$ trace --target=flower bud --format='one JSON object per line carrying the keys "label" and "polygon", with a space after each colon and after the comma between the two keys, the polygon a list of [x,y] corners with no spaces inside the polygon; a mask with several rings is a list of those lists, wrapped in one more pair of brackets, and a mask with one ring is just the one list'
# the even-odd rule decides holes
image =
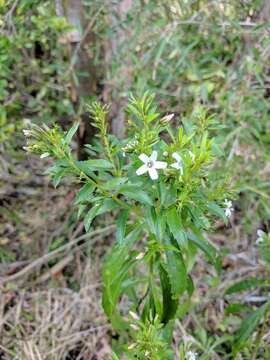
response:
{"label": "flower bud", "polygon": [[130,324],[130,326],[133,330],[138,331],[140,330],[138,326],[134,324]]}
{"label": "flower bud", "polygon": [[143,252],[139,253],[135,258],[136,260],[140,260],[143,259],[144,255],[145,257],[145,253]]}
{"label": "flower bud", "polygon": [[173,119],[174,115],[175,114],[169,114],[165,116],[159,121],[163,124],[167,124],[168,123]]}
{"label": "flower bud", "polygon": [[134,312],[133,311],[129,311],[130,316],[135,320],[138,321],[139,320],[139,316]]}

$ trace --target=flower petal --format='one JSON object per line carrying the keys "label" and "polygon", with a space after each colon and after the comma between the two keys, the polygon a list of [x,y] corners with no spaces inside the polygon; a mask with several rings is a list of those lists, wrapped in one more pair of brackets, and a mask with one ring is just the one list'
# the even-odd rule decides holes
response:
{"label": "flower petal", "polygon": [[149,168],[148,169],[149,175],[152,180],[154,180],[158,179],[158,174],[155,168],[153,167]]}
{"label": "flower petal", "polygon": [[258,230],[257,231],[257,236],[259,237],[263,237],[265,233],[260,229]]}
{"label": "flower petal", "polygon": [[145,154],[143,153],[139,155],[139,158],[142,162],[147,163],[149,161],[149,157]]}
{"label": "flower petal", "polygon": [[159,169],[165,169],[167,167],[167,163],[165,162],[159,161],[155,161],[154,166],[154,168]]}
{"label": "flower petal", "polygon": [[174,168],[179,170],[181,167],[180,163],[178,162],[171,164],[170,166]]}
{"label": "flower petal", "polygon": [[143,165],[139,168],[136,170],[136,174],[139,176],[147,172],[148,170],[148,168],[145,164]]}
{"label": "flower petal", "polygon": [[153,151],[150,157],[150,160],[155,161],[156,161],[158,153],[157,155],[157,151]]}
{"label": "flower petal", "polygon": [[177,153],[175,151],[172,155],[172,156],[177,162],[181,162],[182,160],[181,156]]}

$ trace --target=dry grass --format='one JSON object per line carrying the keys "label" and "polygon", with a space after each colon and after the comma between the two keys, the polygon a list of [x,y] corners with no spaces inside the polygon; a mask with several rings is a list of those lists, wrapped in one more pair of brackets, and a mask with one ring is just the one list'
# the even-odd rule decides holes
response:
{"label": "dry grass", "polygon": [[[100,276],[101,260],[108,246],[113,240],[111,236],[114,227],[110,218],[105,219],[101,228],[89,235],[83,233],[83,224],[72,217],[71,203],[74,196],[72,189],[67,194],[65,186],[55,191],[49,184],[48,179],[40,176],[42,164],[32,159],[30,171],[31,177],[25,177],[17,187],[17,181],[7,183],[7,191],[1,190],[0,199],[7,209],[16,212],[21,220],[16,222],[16,217],[2,216],[0,223],[0,240],[6,239],[4,246],[15,254],[15,258],[11,261],[2,262],[0,272],[0,360],[104,360],[109,358],[112,332],[101,307],[101,281]],[[241,300],[244,304],[257,305],[264,301],[258,290],[241,295],[241,299],[235,295],[230,298],[223,295],[225,289],[235,281],[260,274],[262,270],[254,245],[256,230],[254,228],[254,237],[248,237],[239,223],[240,214],[236,212],[229,228],[224,228],[223,224],[217,224],[217,233],[211,236],[211,241],[218,246],[225,246],[230,249],[230,254],[224,257],[221,281],[217,286],[211,287],[208,280],[215,276],[213,268],[206,263],[204,257],[200,257],[193,274],[196,286],[196,290],[193,296],[193,310],[181,322],[177,322],[175,333],[176,357],[179,341],[198,346],[198,340],[190,335],[194,329],[201,327],[213,334],[220,333],[220,326],[224,321],[224,315],[227,302]],[[59,238],[64,240],[53,250],[49,247]],[[213,360],[221,360],[220,356],[213,353]],[[265,342],[270,338],[270,332],[264,335]],[[225,331],[234,330],[229,327]]]}

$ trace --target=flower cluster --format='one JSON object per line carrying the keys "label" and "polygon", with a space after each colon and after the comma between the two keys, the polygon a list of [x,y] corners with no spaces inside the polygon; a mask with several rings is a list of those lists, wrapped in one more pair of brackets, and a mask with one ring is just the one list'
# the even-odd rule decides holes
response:
{"label": "flower cluster", "polygon": [[[153,151],[151,155],[149,156],[148,156],[143,153],[139,155],[139,159],[144,163],[141,167],[137,169],[136,174],[139,176],[148,172],[149,175],[152,180],[157,180],[158,178],[158,174],[157,170],[160,169],[164,169],[168,166],[167,162],[159,161],[157,161],[157,155],[158,157],[157,151]],[[169,166],[173,167],[178,170],[180,170],[180,174],[183,175],[183,164],[182,159],[180,155],[174,152],[171,156],[177,161]]]}
{"label": "flower cluster", "polygon": [[258,229],[257,232],[257,236],[258,236],[256,240],[256,244],[258,245],[262,243],[263,242],[263,238],[265,234],[265,232],[260,229]]}
{"label": "flower cluster", "polygon": [[138,145],[138,141],[136,138],[135,140],[129,143],[125,146],[121,148],[123,156],[125,157],[127,152],[131,151]]}
{"label": "flower cluster", "polygon": [[192,351],[188,351],[186,354],[186,359],[189,360],[196,360],[197,356],[197,353]]}
{"label": "flower cluster", "polygon": [[224,202],[225,210],[225,216],[228,218],[230,218],[234,210],[234,209],[232,205],[232,201],[231,201],[227,199],[226,198]]}

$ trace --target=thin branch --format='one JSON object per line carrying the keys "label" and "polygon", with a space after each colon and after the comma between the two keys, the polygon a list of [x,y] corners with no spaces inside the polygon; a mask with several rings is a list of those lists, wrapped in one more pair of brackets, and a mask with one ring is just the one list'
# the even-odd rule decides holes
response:
{"label": "thin branch", "polygon": [[98,229],[89,234],[85,234],[81,236],[51,252],[46,254],[43,256],[37,259],[28,265],[18,272],[10,276],[8,276],[0,278],[0,284],[2,285],[7,282],[16,280],[21,277],[25,275],[31,271],[35,268],[38,267],[59,256],[59,254],[75,245],[82,240],[87,239],[85,238],[97,236],[102,234],[111,232],[114,228],[115,230],[115,225],[110,225],[102,229]]}

